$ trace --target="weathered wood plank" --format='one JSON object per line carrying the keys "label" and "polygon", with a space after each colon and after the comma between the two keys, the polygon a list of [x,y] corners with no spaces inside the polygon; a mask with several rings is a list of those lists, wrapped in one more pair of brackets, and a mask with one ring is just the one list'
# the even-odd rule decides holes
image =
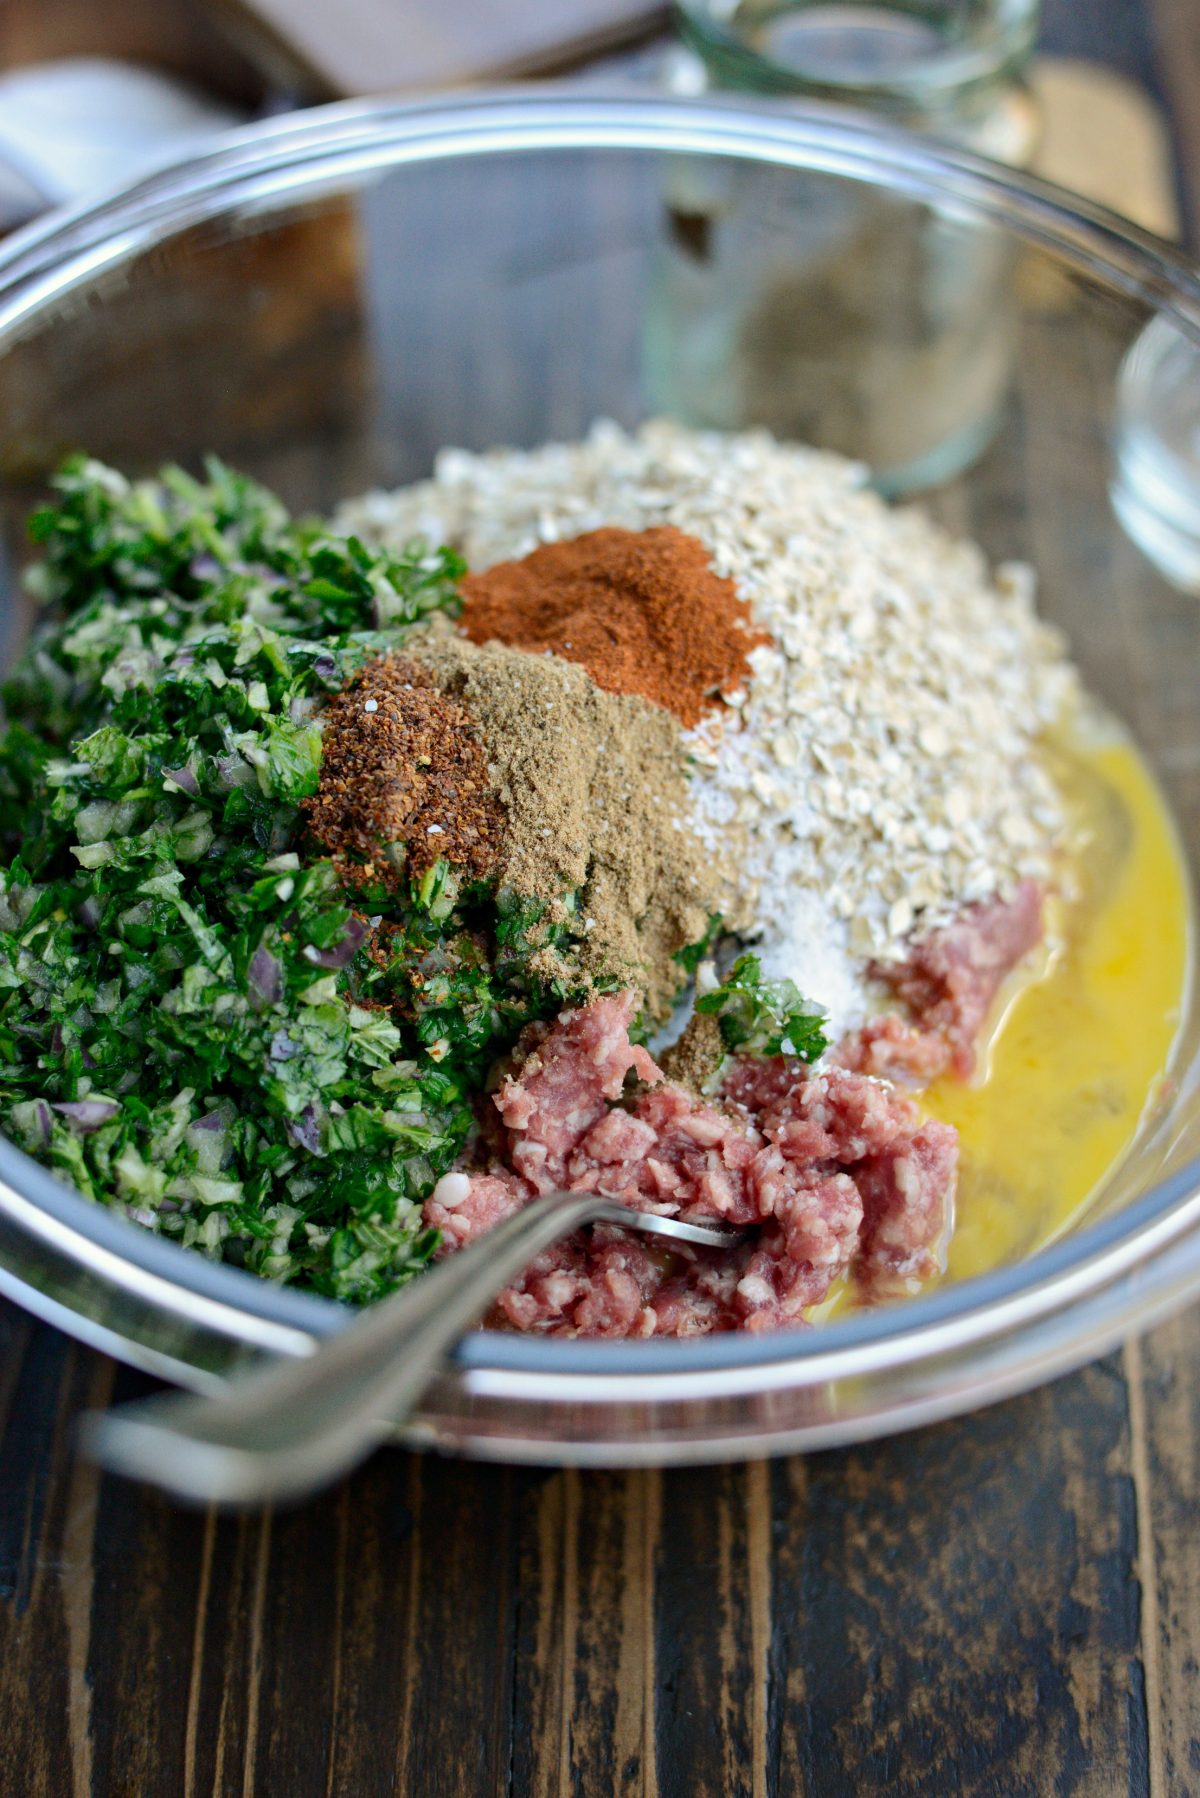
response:
{"label": "weathered wood plank", "polygon": [[[963,1792],[1041,1792],[1039,1769],[1055,1768],[1057,1788],[1090,1795],[1145,1791],[1145,1719],[1137,1654],[1136,1528],[1125,1393],[1113,1363],[976,1418],[868,1449],[777,1465],[653,1475],[524,1475],[386,1455],[337,1495],[284,1518],[208,1522],[112,1483],[102,1488],[93,1574],[87,1497],[61,1449],[49,1459],[40,1550],[26,1608],[41,1665],[85,1657],[95,1791],[170,1792],[186,1789],[199,1792],[721,1792],[926,1791],[953,1775]],[[0,1656],[0,1749],[21,1745],[33,1792],[70,1790],[65,1718],[82,1715],[69,1679],[35,1707],[10,1635]],[[1174,1482],[1174,1507],[1159,1513],[1160,1565],[1194,1556],[1195,1441],[1171,1421],[1155,1454]],[[1187,1385],[1172,1369],[1159,1402],[1182,1400]],[[1178,1623],[1164,1587],[1164,1643]],[[90,1401],[82,1378],[74,1379],[70,1407]]]}
{"label": "weathered wood plank", "polygon": [[655,1768],[654,1697],[656,1682],[654,1626],[654,1566],[661,1530],[661,1477],[655,1472],[588,1474],[568,1472],[543,1479],[529,1490],[520,1532],[511,1791],[537,1798],[554,1798],[563,1791],[596,1792],[653,1798],[659,1789]]}
{"label": "weathered wood plank", "polygon": [[264,1515],[219,1521],[209,1516],[197,1520],[191,1553],[197,1564],[186,1693],[175,1701],[184,1703],[184,1789],[188,1798],[253,1792],[260,1697],[262,1620],[265,1601],[265,1567],[273,1519]]}
{"label": "weathered wood plank", "polygon": [[1145,1650],[1154,1798],[1195,1798],[1200,1792],[1200,1419],[1195,1370],[1200,1364],[1200,1314],[1193,1310],[1163,1327],[1127,1351],[1141,1501],[1143,1586],[1147,1593]]}
{"label": "weathered wood plank", "polygon": [[330,1726],[332,1738],[325,1789],[332,1795],[347,1792],[399,1793],[401,1772],[420,1751],[413,1727],[420,1698],[417,1668],[428,1656],[440,1654],[441,1643],[423,1628],[423,1597],[414,1524],[421,1507],[421,1470],[413,1458],[389,1456],[351,1482],[340,1495],[335,1567],[330,1570],[340,1589],[339,1629],[331,1650],[337,1661],[337,1686]]}
{"label": "weathered wood plank", "polygon": [[[91,1746],[95,1789],[114,1798],[138,1798],[183,1791],[189,1677],[203,1520],[142,1489],[107,1479],[98,1486],[94,1534],[90,1640],[86,1675],[92,1691]],[[152,1381],[123,1368],[118,1371],[111,1396],[118,1403],[151,1390]]]}
{"label": "weathered wood plank", "polygon": [[864,1792],[1041,1795],[1060,1791],[1100,1798],[1146,1791],[1145,1718],[1139,1658],[1137,1588],[1131,1573],[1137,1545],[1125,1392],[1118,1364],[1111,1360],[1052,1386],[969,1419],[852,1452],[777,1464],[774,1470],[773,1791],[833,1798]]}
{"label": "weathered wood plank", "polygon": [[6,1330],[5,1370],[10,1392],[0,1458],[0,1767],[20,1770],[22,1792],[33,1798],[59,1798],[62,1793],[88,1791],[91,1770],[88,1694],[83,1676],[89,1641],[94,1483],[88,1474],[72,1477],[69,1454],[69,1418],[85,1402],[104,1402],[111,1378],[110,1367],[39,1325]]}
{"label": "weathered wood plank", "polygon": [[665,1798],[762,1798],[767,1791],[766,1764],[768,1592],[762,1577],[768,1554],[768,1511],[765,1468],[754,1464],[672,1472],[664,1479],[663,1534],[657,1570],[656,1617],[658,1671],[657,1732],[660,1783]]}
{"label": "weathered wood plank", "polygon": [[516,1634],[514,1669],[512,1789],[533,1798],[555,1798],[565,1787],[570,1756],[568,1737],[571,1699],[568,1642],[574,1610],[577,1576],[574,1561],[578,1506],[565,1475],[548,1475],[528,1492],[518,1539]]}
{"label": "weathered wood plank", "polygon": [[[404,1686],[408,1731],[396,1764],[396,1791],[429,1793],[429,1798],[458,1798],[458,1794],[506,1792],[511,1758],[512,1631],[515,1596],[515,1522],[521,1478],[510,1469],[473,1467],[426,1458],[410,1465],[414,1533],[398,1558],[401,1586],[413,1581]],[[384,1727],[397,1702],[394,1694],[373,1690],[374,1725]],[[390,1457],[403,1470],[405,1457]]]}

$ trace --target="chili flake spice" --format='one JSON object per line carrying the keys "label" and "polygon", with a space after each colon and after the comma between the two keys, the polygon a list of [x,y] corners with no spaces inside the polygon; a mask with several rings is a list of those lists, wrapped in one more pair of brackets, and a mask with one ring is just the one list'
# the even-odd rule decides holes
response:
{"label": "chili flake spice", "polygon": [[460,698],[440,691],[430,671],[405,657],[385,656],[369,664],[329,705],[324,715],[322,770],[317,794],[303,805],[311,828],[347,881],[375,880],[392,887],[421,875],[442,858],[476,878],[486,875],[495,862],[504,822],[504,808],[490,785],[487,761],[470,712]]}

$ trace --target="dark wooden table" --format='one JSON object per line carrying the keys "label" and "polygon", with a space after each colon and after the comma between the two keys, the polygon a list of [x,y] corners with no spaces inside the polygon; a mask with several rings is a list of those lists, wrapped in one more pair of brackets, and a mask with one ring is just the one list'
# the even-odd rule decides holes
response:
{"label": "dark wooden table", "polygon": [[[869,1794],[1200,1794],[1200,1310],[1069,1379],[968,1419],[855,1451],[695,1471],[580,1474],[482,1468],[387,1452],[337,1492],[296,1512],[225,1520],[185,1513],[73,1461],[69,1427],[79,1410],[146,1391],[149,1381],[0,1305],[0,1793],[143,1798],[235,1794],[291,1798],[659,1795],[663,1798]],[[1185,212],[1200,235],[1200,17],[1195,0],[1057,0],[1047,23],[1052,47],[1105,56],[1149,85],[1172,116]]]}

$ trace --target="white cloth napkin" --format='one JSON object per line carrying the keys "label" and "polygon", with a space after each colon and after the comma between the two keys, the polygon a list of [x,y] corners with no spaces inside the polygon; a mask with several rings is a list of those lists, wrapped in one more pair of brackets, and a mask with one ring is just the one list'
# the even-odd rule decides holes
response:
{"label": "white cloth napkin", "polygon": [[47,207],[89,197],[198,148],[214,134],[243,121],[236,112],[180,82],[148,68],[105,58],[73,58],[20,68],[0,76],[0,228],[9,227]]}

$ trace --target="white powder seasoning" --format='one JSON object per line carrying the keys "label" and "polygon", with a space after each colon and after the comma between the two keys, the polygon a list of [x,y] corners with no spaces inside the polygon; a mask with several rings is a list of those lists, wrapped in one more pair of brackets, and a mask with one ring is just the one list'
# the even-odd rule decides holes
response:
{"label": "white powder seasoning", "polygon": [[892,510],[864,487],[864,470],[841,457],[776,442],[765,434],[698,434],[658,421],[632,435],[600,423],[583,443],[489,453],[443,452],[432,480],[393,494],[373,494],[345,506],[340,522],[372,538],[400,542],[418,534],[456,546],[474,570],[609,523],[637,529],[668,522],[706,542],[717,571],[732,578],[773,641],[752,653],[749,689],[686,737],[694,765],[694,828],[713,845],[733,832],[739,845],[740,891],[726,896],[731,914],[758,920],[763,964],[771,975],[787,975],[829,1009],[836,1034],[867,1010],[866,964],[901,956],[906,941],[1027,877],[1048,878],[1063,821],[1058,794],[1035,753],[1036,739],[1072,705],[1077,683],[1060,635],[1035,617],[1030,571],[1011,566],[990,577],[978,548],[952,539],[917,510]]}

